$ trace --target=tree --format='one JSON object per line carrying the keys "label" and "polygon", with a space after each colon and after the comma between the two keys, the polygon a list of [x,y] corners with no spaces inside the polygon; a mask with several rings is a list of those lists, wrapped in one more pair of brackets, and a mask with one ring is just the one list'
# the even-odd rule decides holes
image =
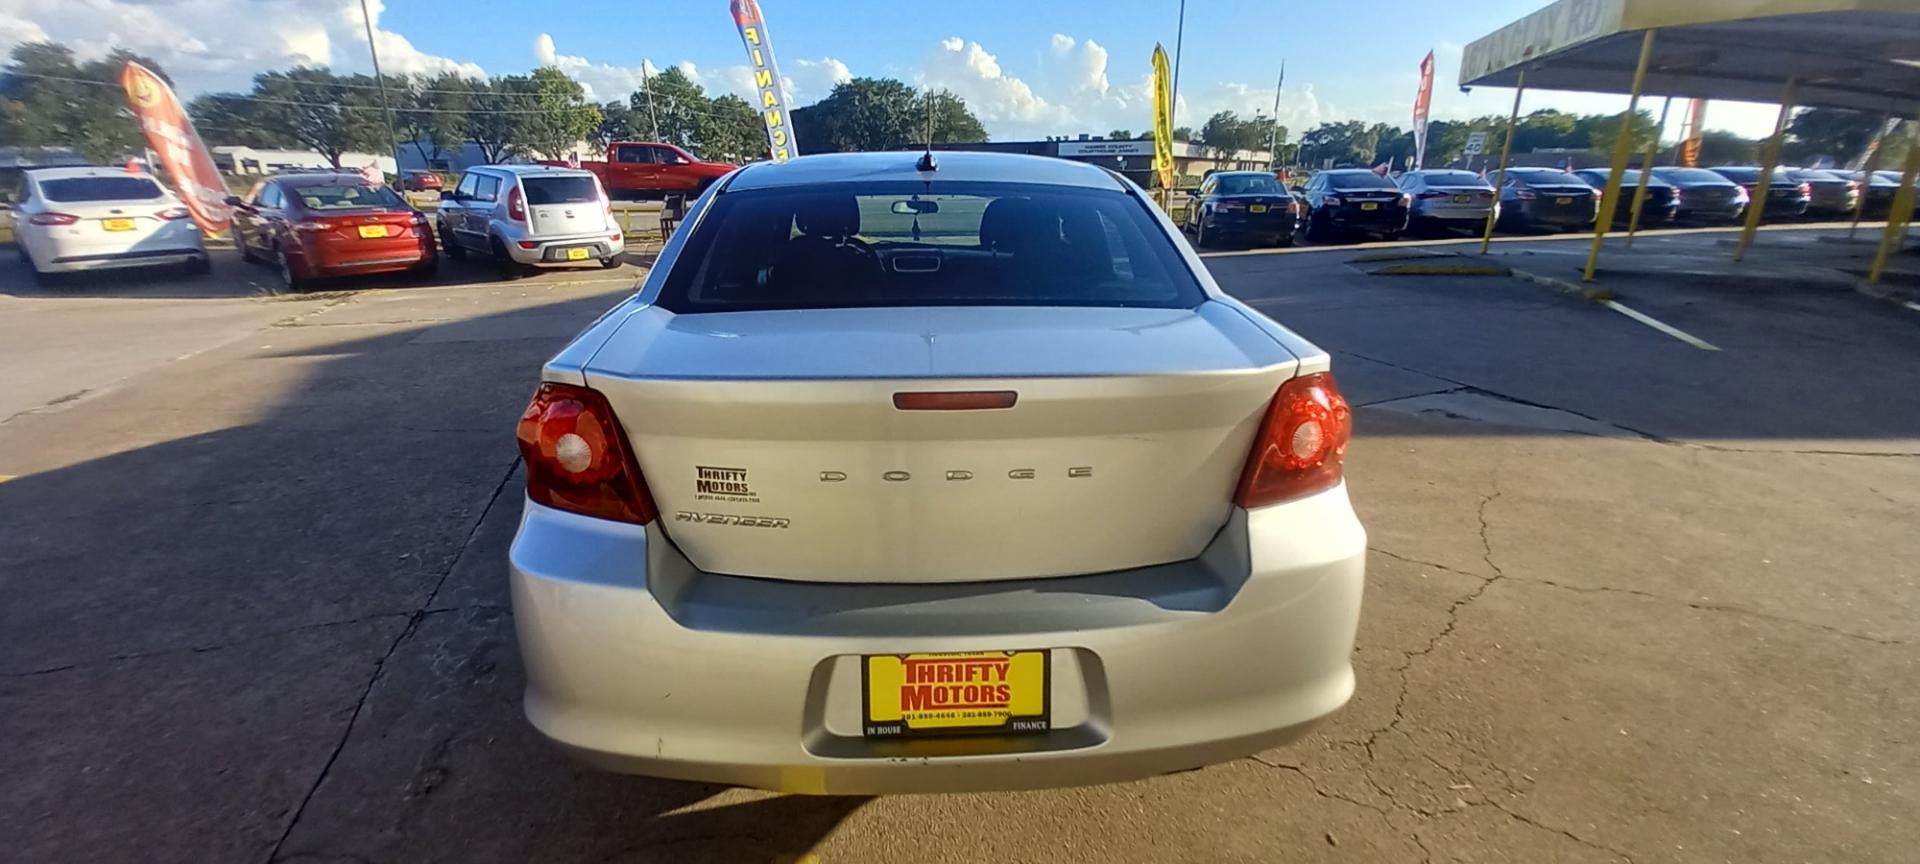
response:
{"label": "tree", "polygon": [[1122,129],[1113,129],[1108,132],[1106,136],[1109,140],[1130,140],[1134,138],[1134,134],[1130,130]]}
{"label": "tree", "polygon": [[95,163],[111,162],[142,150],[146,137],[135,122],[119,82],[126,62],[140,62],[171,83],[157,62],[117,47],[101,59],[78,64],[71,49],[48,41],[16,45],[7,64],[0,72],[0,142],[29,147],[70,147]]}
{"label": "tree", "polygon": [[[1570,149],[1583,148],[1602,153],[1611,153],[1615,147],[1620,127],[1620,114],[1596,114],[1579,116],[1574,120],[1574,128],[1558,146]],[[1630,153],[1641,154],[1653,142],[1657,133],[1655,116],[1648,110],[1636,111],[1633,133],[1630,137]]]}
{"label": "tree", "polygon": [[698,118],[694,143],[696,151],[706,158],[730,161],[744,161],[767,157],[769,144],[763,117],[753,106],[738,96],[725,94],[708,102],[707,112]]}
{"label": "tree", "polygon": [[698,130],[698,117],[709,108],[709,101],[702,88],[677,67],[649,77],[643,89],[630,95],[630,106],[635,114],[647,119],[650,132],[657,120],[659,140],[675,144],[699,152],[695,140]]}
{"label": "tree", "polygon": [[1876,115],[1842,109],[1808,108],[1795,113],[1786,129],[1787,136],[1782,155],[1790,162],[1806,164],[1823,157],[1843,165],[1862,154],[1883,125]]}
{"label": "tree", "polygon": [[338,76],[324,68],[296,67],[284,72],[262,72],[254,78],[254,115],[262,128],[276,130],[304,147],[320,153],[338,170],[342,154],[354,151],[382,152],[389,149],[388,135],[378,103],[374,80],[368,75]]}
{"label": "tree", "polygon": [[505,76],[495,81],[497,91],[508,95],[505,108],[508,113],[509,139],[515,151],[555,159],[561,158],[578,147],[579,143],[597,130],[603,118],[598,107],[585,102],[583,87],[556,67],[540,67],[527,76]]}
{"label": "tree", "polygon": [[225,144],[267,148],[283,147],[293,142],[282,133],[261,123],[254,101],[245,93],[207,93],[188,102],[187,111],[203,138]]}
{"label": "tree", "polygon": [[462,138],[478,148],[483,159],[489,163],[499,163],[514,154],[515,123],[511,111],[514,85],[499,79],[488,81],[462,78],[463,82],[455,87],[458,92],[449,95],[464,106],[460,110]]}
{"label": "tree", "polygon": [[1724,130],[1705,130],[1701,136],[1702,140],[1698,162],[1703,165],[1749,164],[1757,160],[1758,142]]}
{"label": "tree", "polygon": [[1192,128],[1182,126],[1171,129],[1171,137],[1174,142],[1191,142],[1194,134]]}
{"label": "tree", "polygon": [[1345,121],[1338,123],[1324,123],[1303,135],[1300,148],[1300,159],[1303,164],[1318,165],[1329,159],[1335,167],[1373,164],[1380,131],[1359,121]]}
{"label": "tree", "polygon": [[928,144],[927,126],[930,103],[933,122],[932,141],[938,143],[985,141],[988,133],[960,96],[946,90],[918,94],[911,86],[895,79],[857,78],[837,85],[825,99],[793,111],[794,129],[801,152],[865,151],[910,149]]}
{"label": "tree", "polygon": [[602,118],[592,137],[601,150],[605,150],[613,141],[637,139],[643,134],[642,130],[646,128],[644,114],[633,110],[630,104],[618,101],[608,101],[600,106]]}

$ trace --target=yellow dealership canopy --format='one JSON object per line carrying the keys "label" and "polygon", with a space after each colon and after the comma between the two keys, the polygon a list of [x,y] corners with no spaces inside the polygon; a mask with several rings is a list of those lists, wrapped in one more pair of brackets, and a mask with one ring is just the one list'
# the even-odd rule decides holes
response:
{"label": "yellow dealership canopy", "polygon": [[1561,0],[1466,46],[1458,82],[1463,86],[1515,87],[1524,67],[1527,89],[1630,93],[1645,30],[1658,30],[1641,93],[1647,95],[1777,103],[1789,76],[1797,81],[1795,101],[1798,105],[1857,109],[1911,118],[1920,113],[1920,0]]}

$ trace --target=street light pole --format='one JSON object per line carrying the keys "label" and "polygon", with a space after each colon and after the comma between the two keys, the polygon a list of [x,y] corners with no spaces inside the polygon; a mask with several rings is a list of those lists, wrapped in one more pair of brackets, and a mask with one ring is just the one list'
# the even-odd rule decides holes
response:
{"label": "street light pole", "polygon": [[400,146],[395,129],[393,115],[379,64],[374,35],[374,31],[366,0],[360,0],[375,76],[389,138],[390,150],[395,161],[396,175],[399,170],[399,156]]}
{"label": "street light pole", "polygon": [[1269,162],[1268,168],[1271,173],[1277,163],[1278,151],[1278,110],[1280,105],[1281,91],[1284,85],[1285,69],[1285,61],[1283,58],[1276,86],[1276,90],[1272,120],[1273,124],[1270,133]]}

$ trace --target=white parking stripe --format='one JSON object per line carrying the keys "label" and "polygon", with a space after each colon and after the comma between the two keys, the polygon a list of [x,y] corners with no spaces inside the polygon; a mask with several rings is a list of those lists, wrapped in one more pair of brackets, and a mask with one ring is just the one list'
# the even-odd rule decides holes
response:
{"label": "white parking stripe", "polygon": [[1609,308],[1656,330],[1702,350],[1717,351],[1721,349],[1688,333],[1628,307],[1616,301],[1604,300],[1602,304]]}

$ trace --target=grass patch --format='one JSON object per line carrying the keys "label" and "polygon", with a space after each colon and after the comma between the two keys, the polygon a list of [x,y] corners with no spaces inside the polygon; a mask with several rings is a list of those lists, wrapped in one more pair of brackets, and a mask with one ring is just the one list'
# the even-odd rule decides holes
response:
{"label": "grass patch", "polygon": [[1459,264],[1405,264],[1393,265],[1370,271],[1371,275],[1408,276],[1507,276],[1512,272],[1506,266],[1468,263]]}

